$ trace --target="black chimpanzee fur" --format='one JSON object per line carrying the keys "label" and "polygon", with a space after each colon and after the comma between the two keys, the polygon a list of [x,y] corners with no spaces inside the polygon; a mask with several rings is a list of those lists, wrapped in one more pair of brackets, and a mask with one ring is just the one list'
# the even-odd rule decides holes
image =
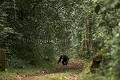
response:
{"label": "black chimpanzee fur", "polygon": [[58,61],[58,65],[62,60],[62,64],[64,65],[67,65],[69,60],[69,59],[67,55],[61,55]]}

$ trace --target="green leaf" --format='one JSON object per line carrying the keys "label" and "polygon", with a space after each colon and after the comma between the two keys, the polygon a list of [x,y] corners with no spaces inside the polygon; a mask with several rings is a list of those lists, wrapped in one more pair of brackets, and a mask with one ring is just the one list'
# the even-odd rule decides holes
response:
{"label": "green leaf", "polygon": [[119,28],[120,26],[120,21],[118,24]]}
{"label": "green leaf", "polygon": [[95,3],[99,0],[91,0]]}

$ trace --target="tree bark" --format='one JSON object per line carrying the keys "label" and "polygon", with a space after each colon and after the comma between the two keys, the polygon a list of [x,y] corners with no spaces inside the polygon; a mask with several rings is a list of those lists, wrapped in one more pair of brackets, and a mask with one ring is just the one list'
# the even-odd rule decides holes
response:
{"label": "tree bark", "polygon": [[6,66],[5,58],[6,58],[5,50],[1,48],[0,49],[0,70],[3,71],[5,70]]}

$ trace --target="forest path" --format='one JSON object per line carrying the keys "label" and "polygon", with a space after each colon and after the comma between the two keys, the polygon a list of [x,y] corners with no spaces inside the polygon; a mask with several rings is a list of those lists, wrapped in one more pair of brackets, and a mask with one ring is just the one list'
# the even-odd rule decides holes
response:
{"label": "forest path", "polygon": [[61,65],[57,68],[55,70],[47,71],[42,71],[42,73],[40,72],[41,73],[37,73],[33,75],[27,75],[23,77],[21,77],[17,76],[14,80],[78,80],[78,78],[82,75],[80,74],[84,66],[84,63],[82,61],[74,60],[70,60],[67,66],[65,65]]}

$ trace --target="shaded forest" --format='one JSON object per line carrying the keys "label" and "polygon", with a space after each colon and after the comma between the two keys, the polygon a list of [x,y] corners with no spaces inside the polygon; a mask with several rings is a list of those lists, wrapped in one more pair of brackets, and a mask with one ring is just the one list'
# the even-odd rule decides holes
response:
{"label": "shaded forest", "polygon": [[[69,56],[70,59],[86,61],[84,62],[89,65],[85,66],[87,67],[82,68],[82,72],[79,72],[84,75],[80,78],[78,80],[120,80],[120,0],[0,0],[0,71],[0,80],[6,80],[2,78],[4,77],[3,73],[10,70],[23,69],[27,69],[28,67],[45,69],[49,68],[50,69],[60,66],[57,63],[59,56],[63,54]],[[102,55],[99,60],[94,57],[97,55]],[[94,67],[94,61],[97,61],[98,65]],[[97,68],[96,72],[92,73],[95,67]],[[68,66],[69,66],[73,63],[71,62]]]}

